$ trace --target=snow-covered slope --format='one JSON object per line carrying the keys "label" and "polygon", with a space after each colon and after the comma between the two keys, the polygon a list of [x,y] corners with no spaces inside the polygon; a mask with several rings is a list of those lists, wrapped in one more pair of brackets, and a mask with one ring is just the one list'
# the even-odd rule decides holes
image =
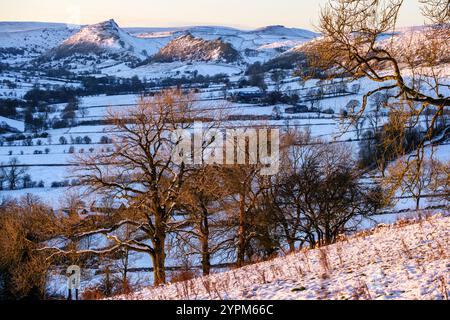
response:
{"label": "snow-covered slope", "polygon": [[204,40],[200,38],[196,38],[189,33],[173,40],[158,52],[152,59],[152,61],[159,62],[188,61],[228,62],[229,63],[236,62],[240,59],[240,55],[238,51],[233,48],[230,44],[219,39],[213,40]]}
{"label": "snow-covered slope", "polygon": [[0,57],[2,61],[12,65],[16,65],[28,61],[57,46],[66,39],[72,35],[76,31],[65,24],[42,23],[26,22],[0,22]]}
{"label": "snow-covered slope", "polygon": [[24,22],[4,21],[0,21],[0,32],[22,32],[40,30],[45,29],[52,30],[59,29],[63,29],[68,27],[68,25],[63,23],[58,23],[36,22]]}
{"label": "snow-covered slope", "polygon": [[66,24],[21,22],[0,22],[0,48],[18,48],[35,49],[41,52],[49,49],[59,44],[74,33],[74,29],[69,28]]}
{"label": "snow-covered slope", "polygon": [[96,54],[104,52],[117,53],[127,53],[134,54],[139,57],[144,57],[148,55],[147,49],[149,49],[145,40],[134,37],[124,31],[116,24],[114,20],[110,20],[98,24],[86,26],[49,53],[52,56],[56,58],[63,58],[71,55],[78,54],[84,55],[92,53]]}
{"label": "snow-covered slope", "polygon": [[281,25],[272,25],[274,26],[269,26],[254,30],[249,32],[249,34],[253,34],[261,36],[271,36],[288,37],[292,37],[303,38],[307,40],[311,40],[313,38],[317,37],[317,34],[311,31],[302,29],[294,28],[288,28]]}
{"label": "snow-covered slope", "polygon": [[[387,32],[380,35],[376,44],[379,48],[385,48],[401,62],[409,59],[410,61],[417,55],[417,51],[422,50],[424,47],[431,48],[442,53],[441,56],[446,57],[441,61],[444,64],[449,62],[450,52],[450,46],[446,45],[450,40],[450,33],[448,29],[436,32],[431,28],[424,25],[419,27],[404,27],[391,32]],[[302,60],[302,54],[312,49],[323,40],[323,37],[318,36],[291,47],[284,51],[275,57],[271,59],[274,64],[283,64],[283,61],[289,61],[298,59]]]}
{"label": "snow-covered slope", "polygon": [[[417,58],[417,52],[421,52],[424,50],[430,50],[434,54],[429,58],[433,59],[439,56],[444,58],[440,61],[447,64],[450,60],[450,46],[448,45],[450,41],[450,28],[444,29],[438,29],[428,26],[421,26],[419,27],[413,27],[401,28],[394,32],[383,35],[379,41],[379,45],[389,50],[400,61],[406,62],[406,61]],[[434,56],[435,52],[439,52],[439,53]],[[423,55],[425,53],[421,53],[419,56]]]}
{"label": "snow-covered slope", "polygon": [[[384,47],[388,47],[390,51],[398,51],[399,56],[401,56],[402,52],[416,50],[418,45],[428,44],[435,40],[439,41],[446,45],[450,39],[450,34],[449,29],[443,29],[439,32],[429,26],[415,26],[413,27],[407,27],[399,28],[394,31],[384,33],[379,36],[377,40],[377,45]],[[293,47],[285,53],[294,52],[303,52],[305,48],[315,41],[321,41],[321,37],[310,38],[313,42],[305,42]]]}
{"label": "snow-covered slope", "polygon": [[0,116],[0,128],[1,128],[12,131],[20,132],[24,132],[25,130],[25,123],[21,121],[16,120],[7,118]]}
{"label": "snow-covered slope", "polygon": [[450,266],[450,247],[449,243],[450,217],[434,216],[422,220],[412,221],[400,221],[394,225],[381,225],[375,230],[367,231],[345,239],[334,245],[317,250],[305,251],[228,272],[194,280],[146,290],[119,299],[234,299],[256,300],[263,299],[436,299],[444,299],[450,292],[450,280],[449,276]]}

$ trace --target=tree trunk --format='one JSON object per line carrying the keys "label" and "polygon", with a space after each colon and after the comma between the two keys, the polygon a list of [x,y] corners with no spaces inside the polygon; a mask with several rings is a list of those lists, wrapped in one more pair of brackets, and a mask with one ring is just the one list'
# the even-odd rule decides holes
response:
{"label": "tree trunk", "polygon": [[166,278],[165,261],[166,257],[165,246],[165,242],[167,234],[166,225],[166,221],[164,220],[165,212],[164,208],[160,207],[155,197],[153,205],[154,211],[154,232],[150,236],[153,246],[152,258],[154,273],[154,287],[162,285],[166,283]]}
{"label": "tree trunk", "polygon": [[162,285],[166,283],[165,260],[166,256],[165,251],[165,235],[155,235],[154,244],[154,253],[152,257],[154,272],[154,286],[158,286]]}
{"label": "tree trunk", "polygon": [[125,252],[124,265],[122,281],[122,289],[124,294],[130,293],[128,291],[129,288],[128,285],[128,277],[127,279],[128,273],[129,256],[129,252],[128,248]]}
{"label": "tree trunk", "polygon": [[203,242],[202,245],[202,266],[203,276],[207,276],[210,274],[211,266],[210,258],[211,256],[209,250],[208,244],[207,242]]}
{"label": "tree trunk", "polygon": [[420,209],[420,204],[421,198],[419,195],[416,199],[416,211],[419,211]]}
{"label": "tree trunk", "polygon": [[238,268],[243,267],[245,263],[245,258],[246,236],[246,225],[245,202],[245,196],[241,194],[240,199],[239,222],[238,238],[237,253],[237,262],[236,264]]}
{"label": "tree trunk", "polygon": [[211,264],[210,260],[211,256],[209,246],[209,239],[210,233],[209,228],[208,213],[204,210],[203,209],[202,213],[200,229],[201,233],[201,240],[200,238],[202,249],[202,267],[203,275],[206,276],[210,274]]}
{"label": "tree trunk", "polygon": [[311,232],[308,236],[308,240],[310,245],[310,249],[315,249],[316,245],[316,240],[314,236],[313,234],[312,236]]}
{"label": "tree trunk", "polygon": [[287,240],[288,242],[290,253],[294,253],[296,250],[295,244],[295,240],[291,238],[290,238]]}

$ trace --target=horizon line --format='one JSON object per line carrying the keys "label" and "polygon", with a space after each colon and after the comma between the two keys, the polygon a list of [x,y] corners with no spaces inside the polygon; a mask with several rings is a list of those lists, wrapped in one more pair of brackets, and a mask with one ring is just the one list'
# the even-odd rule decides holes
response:
{"label": "horizon line", "polygon": [[[32,20],[0,20],[0,23],[40,23],[47,24],[66,25],[77,26],[81,28],[86,26],[93,25],[105,22],[112,20],[118,24],[120,28],[125,29],[137,29],[141,28],[162,29],[169,29],[171,30],[178,29],[182,30],[183,29],[195,27],[211,27],[209,28],[219,27],[238,30],[243,31],[254,31],[265,28],[270,27],[277,27],[275,26],[283,27],[289,29],[295,29],[307,31],[319,34],[320,32],[311,28],[297,27],[293,26],[289,26],[282,24],[270,24],[264,25],[257,27],[249,27],[232,25],[220,24],[196,24],[176,25],[172,26],[142,25],[136,26],[122,25],[117,22],[115,18],[114,18],[104,20],[92,23],[80,24],[74,24],[67,22],[46,21]],[[413,28],[422,27],[426,25],[400,25],[395,29],[409,28]]]}
{"label": "horizon line", "polygon": [[133,28],[144,28],[167,29],[179,29],[193,27],[220,27],[239,30],[247,30],[251,31],[260,29],[268,27],[273,27],[278,26],[283,27],[289,29],[296,29],[314,32],[317,33],[313,28],[308,28],[292,26],[288,26],[283,24],[270,24],[264,25],[257,27],[249,27],[232,25],[222,24],[197,24],[175,25],[171,26],[141,25],[133,26],[127,25],[123,25],[118,23],[115,18],[112,18],[92,23],[80,24],[73,24],[69,22],[36,20],[0,20],[0,23],[41,23],[48,24],[67,25],[71,25],[83,27],[113,20],[122,28],[132,29]]}

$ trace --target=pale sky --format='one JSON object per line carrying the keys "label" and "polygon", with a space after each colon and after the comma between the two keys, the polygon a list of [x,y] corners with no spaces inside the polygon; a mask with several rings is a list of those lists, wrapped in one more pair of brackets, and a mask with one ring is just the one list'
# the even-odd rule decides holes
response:
{"label": "pale sky", "polygon": [[[280,24],[285,26],[312,29],[317,21],[319,9],[328,0],[0,0],[0,21],[26,21],[59,22],[78,24],[88,24],[95,23],[113,18],[123,27],[162,27],[204,25],[218,25],[245,28],[255,28],[269,25]],[[423,23],[423,19],[420,14],[419,4],[418,0],[405,0],[405,5],[400,19],[399,26],[406,26],[419,25]]]}

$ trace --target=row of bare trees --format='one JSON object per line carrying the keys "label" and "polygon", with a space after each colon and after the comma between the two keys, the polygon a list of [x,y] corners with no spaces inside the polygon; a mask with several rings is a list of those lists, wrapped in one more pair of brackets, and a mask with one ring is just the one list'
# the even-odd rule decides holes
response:
{"label": "row of bare trees", "polygon": [[[110,152],[80,155],[76,157],[77,168],[74,173],[87,190],[85,194],[71,198],[63,215],[55,215],[51,210],[36,206],[5,206],[5,212],[35,210],[46,213],[38,215],[52,222],[27,225],[31,230],[21,235],[21,239],[27,246],[20,245],[18,250],[45,260],[47,266],[76,261],[104,267],[106,261],[125,261],[121,272],[123,287],[127,287],[128,262],[129,254],[134,252],[148,254],[151,259],[155,286],[167,283],[167,259],[181,252],[192,267],[200,261],[203,275],[209,275],[213,265],[219,261],[233,262],[237,267],[284,252],[334,243],[340,235],[354,230],[364,220],[376,214],[389,203],[389,196],[378,185],[361,182],[362,173],[347,144],[328,143],[312,137],[308,131],[288,130],[281,135],[279,172],[271,176],[261,175],[264,166],[250,161],[250,140],[245,147],[247,158],[244,164],[227,164],[193,165],[186,157],[184,162],[178,162],[173,150],[182,141],[171,138],[170,133],[180,128],[191,129],[195,118],[199,116],[192,103],[192,97],[179,91],[166,91],[152,98],[143,98],[137,107],[126,112],[111,115],[111,133],[116,138]],[[108,199],[102,205],[96,202],[97,210],[87,207],[82,200],[87,199],[87,194],[95,194],[97,198]],[[205,134],[201,152],[205,154],[211,142]],[[447,182],[435,180],[440,189]],[[10,229],[6,219],[1,228]],[[15,271],[13,260],[9,260],[10,268]],[[81,213],[81,209],[87,209],[88,215]],[[216,127],[222,124],[212,121]]]}
{"label": "row of bare trees", "polygon": [[[210,274],[213,261],[224,260],[240,267],[252,261],[269,257],[282,251],[292,251],[306,246],[313,247],[334,243],[340,234],[353,230],[363,218],[375,214],[383,204],[383,196],[380,190],[360,183],[360,172],[349,150],[338,144],[327,144],[310,136],[309,132],[287,131],[281,138],[280,172],[272,177],[261,174],[264,166],[250,161],[250,140],[245,147],[246,159],[245,164],[228,164],[192,165],[188,159],[179,163],[173,150],[182,141],[171,139],[169,134],[180,128],[191,129],[195,118],[199,116],[192,103],[192,96],[171,90],[151,98],[143,98],[135,109],[110,115],[115,145],[111,152],[85,155],[76,159],[78,166],[75,174],[87,191],[111,199],[114,209],[107,214],[92,214],[87,218],[77,218],[76,209],[64,234],[72,245],[57,246],[43,246],[40,251],[48,253],[51,258],[62,256],[81,255],[110,256],[123,250],[148,254],[151,258],[155,286],[167,283],[166,268],[167,258],[173,247],[178,247],[194,261],[200,261],[204,275]],[[93,238],[103,240],[81,248],[72,244]],[[212,142],[206,134],[202,144],[204,153]]]}

